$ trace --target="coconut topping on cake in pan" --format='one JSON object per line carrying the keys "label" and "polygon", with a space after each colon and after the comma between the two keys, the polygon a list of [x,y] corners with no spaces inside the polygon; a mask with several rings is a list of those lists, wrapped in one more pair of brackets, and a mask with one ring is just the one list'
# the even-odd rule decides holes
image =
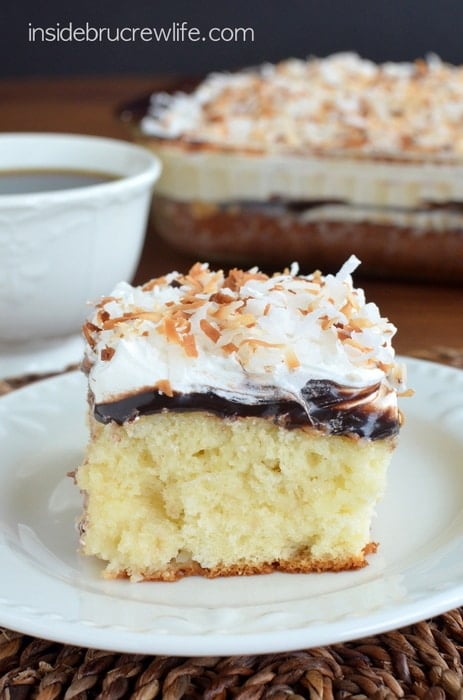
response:
{"label": "coconut topping on cake in pan", "polygon": [[292,59],[234,73],[215,73],[210,75],[190,94],[182,93],[153,95],[148,113],[140,124],[144,134],[191,143],[204,143],[234,149],[280,152],[353,152],[367,155],[456,157],[463,153],[461,125],[463,118],[463,67],[446,64],[435,55],[410,63],[386,63],[378,65],[353,53],[339,53],[326,58]]}
{"label": "coconut topping on cake in pan", "polygon": [[254,268],[250,270],[211,271],[207,264],[196,263],[187,274],[172,272],[138,287],[121,282],[109,296],[100,300],[84,328],[87,345],[86,365],[89,370],[89,384],[95,403],[115,402],[126,396],[153,389],[166,396],[212,392],[217,396],[240,403],[253,404],[268,400],[292,400],[304,405],[303,389],[309,381],[322,380],[353,388],[375,387],[374,395],[383,402],[395,401],[395,392],[404,388],[403,367],[396,362],[391,340],[396,331],[395,326],[382,316],[374,303],[366,302],[363,290],[353,286],[351,274],[360,262],[353,255],[336,275],[300,275],[296,263],[283,272],[269,276]]}

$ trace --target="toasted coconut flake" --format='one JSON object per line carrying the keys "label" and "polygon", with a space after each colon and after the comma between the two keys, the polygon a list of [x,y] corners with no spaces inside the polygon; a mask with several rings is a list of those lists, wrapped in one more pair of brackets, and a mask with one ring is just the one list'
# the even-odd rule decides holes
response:
{"label": "toasted coconut flake", "polygon": [[238,313],[228,318],[223,319],[221,324],[224,329],[237,329],[241,327],[253,327],[256,323],[255,315],[247,313],[246,314]]}
{"label": "toasted coconut flake", "polygon": [[215,344],[219,340],[221,333],[205,319],[200,319],[200,325],[201,329]]}
{"label": "toasted coconut flake", "polygon": [[103,327],[104,330],[111,330],[118,325],[132,320],[142,319],[151,321],[157,324],[162,317],[161,312],[141,311],[134,311],[125,313],[119,317],[111,318],[104,322]]}
{"label": "toasted coconut flake", "polygon": [[244,284],[250,280],[269,280],[268,276],[263,273],[252,271],[245,271],[235,268],[230,271],[224,281],[224,287],[229,289],[232,291],[239,291]]}
{"label": "toasted coconut flake", "polygon": [[165,284],[166,284],[166,279],[165,275],[160,277],[151,279],[142,286],[142,290],[145,291],[151,291],[157,286],[161,286]]}
{"label": "toasted coconut flake", "polygon": [[82,329],[83,334],[87,342],[92,349],[96,346],[96,340],[92,334],[99,332],[99,327],[89,321],[88,321],[83,324]]}
{"label": "toasted coconut flake", "polygon": [[188,322],[191,317],[191,313],[187,312],[182,306],[178,306],[172,309],[170,313],[170,317],[174,320],[177,325]]}
{"label": "toasted coconut flake", "polygon": [[188,357],[198,357],[198,352],[195,339],[192,334],[182,336],[182,342],[185,352]]}
{"label": "toasted coconut flake", "polygon": [[121,323],[125,322],[129,318],[134,318],[134,314],[128,314],[126,317],[122,316],[116,316],[116,318],[108,318],[108,320],[103,323],[103,330],[106,331],[110,331]]}
{"label": "toasted coconut flake", "polygon": [[397,393],[397,396],[401,398],[406,398],[414,396],[415,392],[416,391],[410,388],[408,389]]}
{"label": "toasted coconut flake", "polygon": [[370,352],[372,352],[374,348],[369,346],[365,346],[361,343],[358,341],[350,337],[347,337],[342,341],[346,344],[360,351],[365,353]]}
{"label": "toasted coconut flake", "polygon": [[291,370],[298,368],[300,366],[300,362],[296,354],[291,348],[287,348],[285,352],[285,360],[287,367]]}
{"label": "toasted coconut flake", "polygon": [[335,322],[335,319],[330,317],[326,315],[322,315],[319,319],[321,327],[323,330],[327,330],[333,326]]}
{"label": "toasted coconut flake", "polygon": [[142,311],[136,313],[136,317],[140,319],[151,321],[154,323],[158,323],[161,319],[163,314],[159,311]]}
{"label": "toasted coconut flake", "polygon": [[354,305],[352,304],[350,300],[349,300],[341,307],[340,312],[343,313],[349,319],[352,313],[355,309]]}
{"label": "toasted coconut flake", "polygon": [[301,308],[303,307],[298,308],[298,312],[303,316],[306,316],[313,312],[315,307],[311,304],[304,308]]}
{"label": "toasted coconut flake", "polygon": [[213,294],[221,284],[223,277],[222,271],[215,273],[208,273],[210,274],[209,278],[204,281],[203,286],[203,292],[206,294]]}
{"label": "toasted coconut flake", "polygon": [[237,297],[234,297],[221,291],[217,291],[209,297],[209,301],[213,302],[219,305],[225,305],[235,301]]}
{"label": "toasted coconut flake", "polygon": [[189,297],[183,297],[179,304],[178,308],[190,313],[196,309],[201,307],[206,304],[207,300],[202,298],[198,298],[194,296]]}
{"label": "toasted coconut flake", "polygon": [[363,317],[358,317],[354,319],[351,319],[349,324],[351,328],[355,331],[360,331],[369,328],[374,327],[374,322],[367,318]]}
{"label": "toasted coconut flake", "polygon": [[166,317],[163,321],[158,327],[158,332],[163,333],[169,342],[175,343],[181,345],[183,341],[181,337],[177,331],[176,326],[174,320],[170,317]]}
{"label": "toasted coconut flake", "polygon": [[195,293],[201,292],[205,289],[201,278],[205,271],[201,263],[197,263],[192,266],[186,278],[186,282],[191,288]]}
{"label": "toasted coconut flake", "polygon": [[210,273],[207,267],[208,266],[204,267],[204,263],[196,262],[190,269],[187,276],[187,280],[189,278],[196,279],[202,276],[204,272]]}
{"label": "toasted coconut flake", "polygon": [[344,342],[348,339],[350,339],[350,335],[351,331],[347,329],[343,326],[336,323],[335,322],[334,327],[337,328],[337,335],[340,341]]}
{"label": "toasted coconut flake", "polygon": [[[235,307],[229,304],[218,305],[216,308],[209,309],[209,315],[217,321],[221,321],[227,319],[233,312]],[[235,302],[232,303],[235,304]]]}
{"label": "toasted coconut flake", "polygon": [[238,346],[231,342],[230,342],[221,346],[221,350],[222,350],[228,355],[234,353],[238,351]]}
{"label": "toasted coconut flake", "polygon": [[240,347],[244,345],[249,345],[253,347],[263,347],[276,348],[280,348],[284,347],[284,344],[278,343],[271,343],[260,339],[252,338],[245,338],[240,343]]}
{"label": "toasted coconut flake", "polygon": [[156,387],[160,393],[164,394],[169,397],[172,397],[174,394],[172,387],[169,381],[170,380],[165,379],[164,380],[160,380],[156,383]]}
{"label": "toasted coconut flake", "polygon": [[114,354],[115,354],[115,349],[112,347],[106,346],[101,350],[100,354],[101,360],[105,362],[110,361]]}
{"label": "toasted coconut flake", "polygon": [[104,326],[104,323],[110,319],[110,315],[108,311],[104,309],[102,309],[97,313],[97,317],[100,324]]}

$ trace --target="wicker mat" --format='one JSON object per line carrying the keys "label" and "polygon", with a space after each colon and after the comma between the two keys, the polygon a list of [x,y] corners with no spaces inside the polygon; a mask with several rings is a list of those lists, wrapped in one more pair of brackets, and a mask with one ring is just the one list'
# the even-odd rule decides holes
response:
{"label": "wicker mat", "polygon": [[[312,700],[392,700],[398,698],[428,700],[463,699],[463,607],[431,619],[394,631],[351,642],[293,652],[252,656],[187,658],[122,654],[74,647],[33,638],[0,627],[0,700],[89,700],[95,698],[106,700],[126,699],[145,700],[160,698],[167,700],[264,700],[297,700],[301,698]],[[412,353],[424,359],[435,360],[463,368],[463,349],[440,348]],[[0,394],[13,390],[37,378],[27,377],[0,383]]]}

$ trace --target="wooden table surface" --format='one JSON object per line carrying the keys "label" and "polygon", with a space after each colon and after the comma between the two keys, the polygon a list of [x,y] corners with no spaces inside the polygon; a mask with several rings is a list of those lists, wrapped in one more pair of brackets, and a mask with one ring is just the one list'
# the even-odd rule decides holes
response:
{"label": "wooden table surface", "polygon": [[[169,79],[152,76],[137,76],[13,79],[0,81],[0,131],[47,131],[83,133],[129,139],[126,127],[115,117],[118,106],[154,89],[168,86]],[[379,305],[383,315],[388,316],[399,328],[395,344],[397,351],[405,355],[437,348],[463,348],[463,282],[459,287],[434,284],[413,284],[364,279],[356,281],[365,288],[368,298]],[[173,269],[186,270],[193,260],[179,254],[159,238],[150,225],[136,280],[140,282]]]}

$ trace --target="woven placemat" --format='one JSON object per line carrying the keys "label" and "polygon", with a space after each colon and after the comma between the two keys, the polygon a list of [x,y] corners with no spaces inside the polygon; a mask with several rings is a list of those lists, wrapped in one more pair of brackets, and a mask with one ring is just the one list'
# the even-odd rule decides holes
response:
{"label": "woven placemat", "polygon": [[[399,698],[418,700],[463,700],[463,607],[431,619],[393,631],[350,642],[294,652],[251,656],[221,657],[176,657],[123,654],[80,648],[30,637],[0,627],[0,700],[65,700],[116,699],[149,700],[156,697],[168,700],[300,700],[392,700]],[[415,352],[415,356],[463,368],[463,349],[439,347]],[[42,377],[28,376],[0,382],[0,396]]]}

